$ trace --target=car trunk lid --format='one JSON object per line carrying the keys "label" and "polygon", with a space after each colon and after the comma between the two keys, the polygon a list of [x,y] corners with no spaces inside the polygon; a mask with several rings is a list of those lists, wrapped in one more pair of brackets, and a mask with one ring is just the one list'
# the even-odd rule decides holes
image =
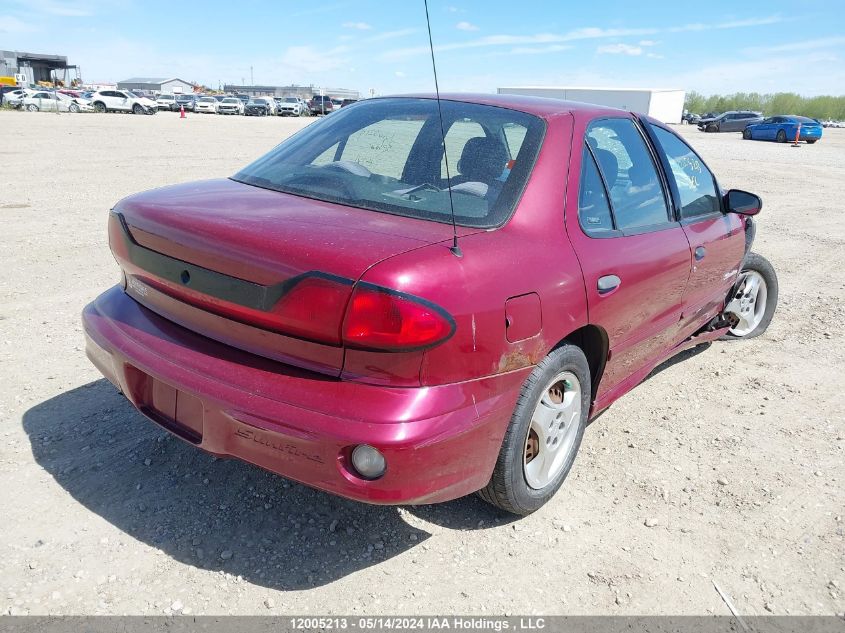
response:
{"label": "car trunk lid", "polygon": [[[126,276],[126,292],[146,307],[187,328],[236,347],[291,364],[338,376],[343,366],[343,349],[339,340],[330,340],[334,319],[338,328],[353,285],[369,267],[394,255],[451,238],[451,226],[343,206],[264,189],[225,179],[165,187],[133,196],[117,204],[110,220],[110,245]],[[331,284],[335,295],[326,306],[329,315],[314,314],[314,320],[325,320],[326,339],[315,338],[277,320],[276,311],[283,297],[292,297],[293,289],[319,288],[320,284]],[[308,292],[301,292],[303,300],[313,302]]]}

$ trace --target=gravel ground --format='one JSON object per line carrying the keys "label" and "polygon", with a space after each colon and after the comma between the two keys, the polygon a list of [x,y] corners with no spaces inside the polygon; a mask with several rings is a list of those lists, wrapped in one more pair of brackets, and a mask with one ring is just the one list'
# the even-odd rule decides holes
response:
{"label": "gravel ground", "polygon": [[770,258],[780,275],[781,305],[768,334],[750,342],[716,344],[676,357],[590,425],[569,481],[547,507],[522,521],[497,513],[475,497],[430,507],[371,507],[331,497],[235,461],[214,459],[169,436],[134,411],[85,359],[79,315],[83,305],[119,278],[104,235],[107,210],[123,195],[175,182],[228,175],[311,120],[162,114],[154,117],[0,112],[0,364],[0,505],[2,512],[0,612],[42,614],[460,613],[465,614],[727,614],[727,607],[712,586],[716,581],[743,614],[828,614],[845,612],[845,493],[845,395],[843,338],[845,238],[842,186],[845,181],[845,130],[825,130],[825,139],[810,148],[740,140],[739,134],[708,135],[682,128],[725,185],[757,191],[765,199],[755,250]]}

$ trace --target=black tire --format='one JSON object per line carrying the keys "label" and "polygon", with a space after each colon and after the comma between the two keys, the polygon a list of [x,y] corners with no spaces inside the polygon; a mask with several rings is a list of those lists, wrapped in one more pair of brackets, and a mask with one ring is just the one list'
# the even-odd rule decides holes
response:
{"label": "black tire", "polygon": [[[588,362],[582,350],[575,346],[566,343],[552,352],[535,367],[523,385],[490,480],[486,487],[478,491],[478,495],[487,502],[505,511],[519,515],[528,515],[543,506],[559,489],[574,463],[587,421],[591,396],[591,380]],[[579,380],[581,391],[580,416],[573,445],[560,472],[542,489],[534,489],[528,485],[524,470],[524,456],[532,415],[547,385],[562,371],[572,372]]]}
{"label": "black tire", "polygon": [[752,140],[752,131],[747,128],[742,132],[743,139],[748,140]]}
{"label": "black tire", "polygon": [[809,139],[805,141],[808,144],[812,144],[816,143],[817,139]]}
{"label": "black tire", "polygon": [[74,113],[78,113],[80,110],[79,105],[75,103],[73,103],[69,105],[69,112]]}
{"label": "black tire", "polygon": [[777,133],[776,138],[777,142],[781,143],[785,143],[787,140],[786,134],[784,130],[779,130]]}
{"label": "black tire", "polygon": [[712,125],[712,124],[706,126],[706,132],[713,133],[719,132],[719,127],[716,125]]}
{"label": "black tire", "polygon": [[754,252],[748,252],[743,260],[740,275],[748,271],[755,271],[761,275],[766,285],[766,304],[762,319],[752,331],[743,335],[738,335],[728,332],[721,339],[734,341],[750,339],[761,335],[767,330],[772,320],[777,307],[779,291],[778,279],[774,268],[766,258]]}
{"label": "black tire", "polygon": [[133,114],[138,115],[143,114],[144,110],[144,109],[140,104],[136,103],[133,107],[132,110]]}
{"label": "black tire", "polygon": [[104,103],[102,102],[96,102],[93,104],[94,110],[98,113],[104,113],[106,112],[106,108]]}
{"label": "black tire", "polygon": [[33,104],[29,104],[26,106],[26,110],[31,112],[35,112],[39,111],[39,107],[37,105]]}

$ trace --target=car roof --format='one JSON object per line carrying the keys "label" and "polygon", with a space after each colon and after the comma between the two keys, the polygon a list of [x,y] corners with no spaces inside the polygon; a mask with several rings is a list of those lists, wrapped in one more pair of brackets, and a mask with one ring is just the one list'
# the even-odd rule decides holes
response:
{"label": "car roof", "polygon": [[[444,93],[439,96],[443,100],[494,106],[517,110],[543,118],[547,118],[561,114],[579,113],[588,115],[617,114],[631,115],[628,111],[592,104],[544,97],[504,94],[463,93]],[[377,98],[398,98],[435,99],[437,95],[430,93],[417,93],[386,96]]]}

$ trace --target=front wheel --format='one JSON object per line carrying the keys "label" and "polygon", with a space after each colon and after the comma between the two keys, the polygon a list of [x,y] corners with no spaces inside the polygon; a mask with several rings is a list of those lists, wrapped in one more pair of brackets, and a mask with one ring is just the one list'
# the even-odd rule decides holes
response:
{"label": "front wheel", "polygon": [[726,308],[739,316],[739,321],[723,338],[729,340],[754,338],[764,333],[771,322],[777,307],[779,288],[776,272],[770,262],[759,254],[749,252],[745,258],[736,284],[734,293]]}
{"label": "front wheel", "polygon": [[706,132],[714,133],[719,132],[719,127],[716,125],[708,125],[706,128]]}
{"label": "front wheel", "polygon": [[776,138],[777,142],[781,143],[785,143],[787,139],[787,138],[786,134],[784,130],[779,130],[777,133]]}
{"label": "front wheel", "polygon": [[519,515],[528,515],[543,506],[559,489],[572,467],[582,439],[588,416],[591,390],[591,379],[588,363],[582,351],[573,345],[566,344],[551,353],[536,366],[523,385],[489,483],[478,494],[487,502],[509,512]]}
{"label": "front wheel", "polygon": [[742,137],[743,135],[743,139],[747,140],[751,140],[752,138],[752,134],[750,130],[746,128],[743,132]]}
{"label": "front wheel", "polygon": [[138,115],[142,114],[143,112],[143,107],[139,104],[135,104],[132,109],[133,114]]}
{"label": "front wheel", "polygon": [[98,113],[104,113],[106,112],[106,108],[104,103],[100,102],[96,102],[94,105],[94,110]]}

